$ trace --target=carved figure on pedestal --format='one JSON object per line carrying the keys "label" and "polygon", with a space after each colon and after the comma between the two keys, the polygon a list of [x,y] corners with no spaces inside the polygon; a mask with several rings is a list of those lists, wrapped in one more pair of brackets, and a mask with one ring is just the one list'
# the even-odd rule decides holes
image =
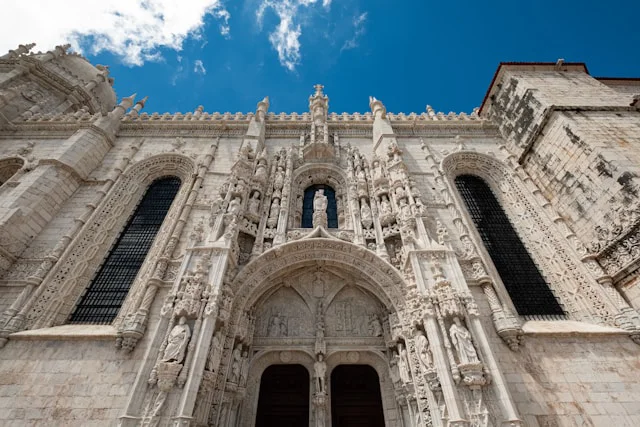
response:
{"label": "carved figure on pedestal", "polygon": [[404,199],[400,199],[399,203],[399,207],[401,215],[401,220],[405,221],[410,218],[411,218],[411,212],[410,207],[407,203],[406,199],[402,198]]}
{"label": "carved figure on pedestal", "polygon": [[236,215],[238,214],[241,208],[241,201],[240,197],[235,197],[230,201],[229,206],[227,212],[231,214]]}
{"label": "carved figure on pedestal", "polygon": [[324,358],[322,354],[319,354],[317,360],[314,364],[314,375],[316,382],[316,393],[326,393],[326,362],[324,362]]}
{"label": "carved figure on pedestal", "polygon": [[324,195],[324,189],[320,189],[316,191],[313,202],[313,215],[312,219],[313,223],[313,227],[322,226],[326,228],[328,223],[327,213],[328,201],[327,196]]}
{"label": "carved figure on pedestal", "polygon": [[229,381],[233,383],[237,383],[240,378],[241,371],[242,367],[242,357],[241,344],[238,344],[233,351],[232,356],[231,375]]}
{"label": "carved figure on pedestal", "polygon": [[399,355],[394,351],[390,361],[389,363],[390,365],[390,376],[392,380],[393,384],[398,384],[401,380],[402,379],[400,374],[399,365],[398,367],[399,361]]}
{"label": "carved figure on pedestal", "polygon": [[260,194],[258,191],[254,191],[251,198],[249,200],[248,205],[248,209],[251,214],[255,215],[259,215],[260,198]]}
{"label": "carved figure on pedestal", "polygon": [[400,377],[403,383],[411,383],[411,377],[408,359],[407,350],[400,344],[398,345],[399,353],[399,358],[398,365],[399,369]]}
{"label": "carved figure on pedestal", "polygon": [[263,183],[266,181],[267,177],[267,173],[266,160],[261,158],[258,162],[258,164],[256,167],[255,175],[254,176],[256,181]]}
{"label": "carved figure on pedestal", "polygon": [[248,352],[249,351],[245,350],[242,355],[242,359],[240,375],[240,384],[244,384],[246,381],[248,377],[249,363],[249,359]]}
{"label": "carved figure on pedestal", "polygon": [[272,228],[276,227],[278,220],[280,209],[280,205],[279,198],[278,200],[277,198],[273,200],[270,210],[269,216],[267,221],[267,225],[271,228]]}
{"label": "carved figure on pedestal", "polygon": [[420,360],[426,370],[430,370],[433,369],[433,361],[427,337],[421,332],[419,332],[415,339],[417,352]]}
{"label": "carved figure on pedestal", "polygon": [[373,222],[372,216],[372,212],[370,208],[366,199],[362,198],[360,203],[361,205],[360,213],[361,215],[361,221],[363,226],[368,229],[372,226]]}
{"label": "carved figure on pedestal", "polygon": [[178,324],[173,327],[168,338],[168,342],[162,357],[162,362],[180,363],[183,361],[191,334],[190,328],[189,328],[186,317],[182,316],[179,320]]}
{"label": "carved figure on pedestal", "polygon": [[470,332],[464,327],[458,317],[454,317],[454,322],[451,326],[449,332],[452,343],[456,350],[460,364],[462,365],[476,363],[480,362],[477,353],[477,352],[473,344]]}
{"label": "carved figure on pedestal", "polygon": [[277,169],[274,180],[274,188],[277,190],[282,190],[284,183],[285,174],[283,168],[284,167],[278,166]]}

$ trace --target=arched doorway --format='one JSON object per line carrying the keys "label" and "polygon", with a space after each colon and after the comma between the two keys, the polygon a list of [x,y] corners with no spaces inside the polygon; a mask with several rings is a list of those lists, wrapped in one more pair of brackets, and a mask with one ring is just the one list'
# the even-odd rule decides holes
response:
{"label": "arched doorway", "polygon": [[[246,384],[237,384],[246,391],[239,403],[239,426],[246,427],[263,424],[263,373],[275,365],[303,365],[307,372],[316,375],[316,362],[326,362],[326,389],[314,380],[310,382],[305,392],[297,393],[310,400],[306,425],[313,426],[331,423],[331,403],[334,399],[331,389],[331,372],[337,365],[366,365],[376,369],[367,384],[376,383],[378,394],[374,399],[366,396],[365,405],[374,403],[382,414],[380,425],[393,425],[397,409],[386,354],[386,342],[397,307],[402,305],[402,280],[393,268],[369,251],[337,239],[312,236],[288,243],[267,252],[247,265],[230,286],[235,294],[230,326],[235,336],[233,346],[247,348],[249,360]],[[290,421],[278,425],[293,425]]]}
{"label": "arched doorway", "polygon": [[367,365],[339,365],[331,373],[331,411],[332,427],[385,427],[382,401],[379,378],[374,368]]}
{"label": "arched doorway", "polygon": [[281,426],[300,427],[307,427],[309,423],[309,374],[305,367],[297,365],[270,365],[262,374],[255,427],[277,427]]}

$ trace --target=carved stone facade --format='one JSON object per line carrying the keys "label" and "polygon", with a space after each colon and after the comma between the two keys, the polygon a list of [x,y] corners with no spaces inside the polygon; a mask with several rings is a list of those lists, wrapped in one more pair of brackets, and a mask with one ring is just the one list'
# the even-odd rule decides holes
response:
{"label": "carved stone facade", "polygon": [[[255,426],[263,374],[272,365],[301,365],[308,373],[308,426],[333,426],[333,372],[340,365],[369,365],[377,376],[385,426],[640,426],[640,315],[639,195],[640,153],[640,80],[595,79],[582,64],[501,64],[480,109],[470,114],[437,113],[429,106],[422,114],[389,114],[381,100],[371,97],[368,113],[332,114],[323,86],[316,84],[306,113],[271,114],[265,97],[250,114],[208,113],[203,109],[170,115],[142,112],[146,99],[125,98],[117,105],[107,68],[93,65],[62,47],[46,53],[33,53],[29,44],[0,57],[0,386],[1,423],[20,425]],[[151,183],[168,175],[180,179],[180,188],[117,315],[110,324],[88,325],[68,320]],[[514,288],[503,282],[454,180],[461,175],[475,175],[489,186],[565,315],[519,315],[512,301]],[[302,226],[306,214],[312,227]]]}

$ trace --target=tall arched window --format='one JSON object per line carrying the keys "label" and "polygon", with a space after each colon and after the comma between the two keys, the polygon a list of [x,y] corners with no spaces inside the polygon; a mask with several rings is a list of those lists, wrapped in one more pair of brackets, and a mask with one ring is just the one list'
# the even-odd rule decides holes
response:
{"label": "tall arched window", "polygon": [[180,179],[173,177],[167,177],[156,180],[151,184],[93,280],[80,300],[70,318],[70,323],[110,323],[116,316],[145,258],[180,187]]}
{"label": "tall arched window", "polygon": [[303,207],[301,228],[313,228],[313,202],[316,191],[322,189],[324,190],[324,194],[327,198],[328,206],[327,205],[328,228],[338,228],[338,223],[337,206],[334,188],[327,185],[321,184],[317,184],[309,187],[304,191]]}
{"label": "tall arched window", "polygon": [[475,175],[461,175],[455,178],[455,184],[465,203],[477,230],[511,298],[516,309],[520,315],[560,315],[564,313],[523,244],[497,199],[485,181]]}

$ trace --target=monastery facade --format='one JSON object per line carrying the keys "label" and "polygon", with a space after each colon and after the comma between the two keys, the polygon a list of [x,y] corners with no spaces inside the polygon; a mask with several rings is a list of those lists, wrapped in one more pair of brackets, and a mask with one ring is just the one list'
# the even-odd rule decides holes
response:
{"label": "monastery facade", "polygon": [[440,113],[427,106],[425,113],[392,114],[373,96],[365,113],[333,113],[322,85],[314,87],[305,113],[270,113],[268,96],[250,113],[151,113],[143,111],[146,98],[126,97],[118,103],[107,66],[93,65],[64,46],[42,53],[23,45],[0,57],[0,424],[80,426],[292,426],[483,427],[640,426],[640,79],[594,78],[583,63],[500,63],[480,108],[469,114]]}

